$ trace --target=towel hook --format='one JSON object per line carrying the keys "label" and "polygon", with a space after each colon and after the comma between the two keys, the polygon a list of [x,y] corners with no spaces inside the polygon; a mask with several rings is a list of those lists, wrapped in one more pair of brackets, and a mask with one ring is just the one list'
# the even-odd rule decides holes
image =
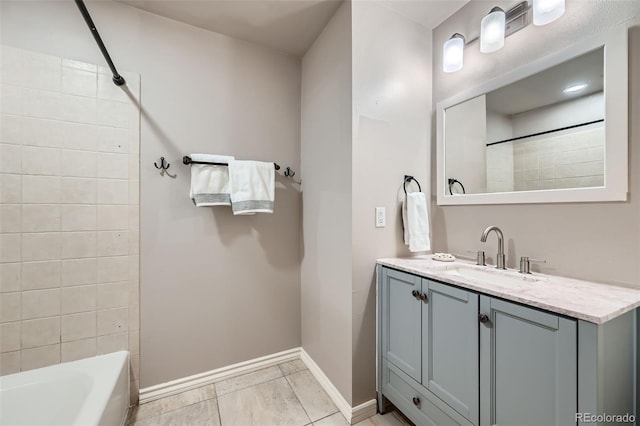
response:
{"label": "towel hook", "polygon": [[406,187],[406,183],[411,181],[413,180],[418,185],[419,191],[420,192],[422,192],[421,189],[420,183],[414,177],[409,175],[405,175],[404,178],[404,182],[403,186],[405,194],[406,196],[407,192]]}
{"label": "towel hook", "polygon": [[160,157],[160,165],[159,165],[155,162],[154,161],[154,165],[157,169],[162,170],[167,170],[170,166],[171,165],[167,162],[166,161],[164,157]]}
{"label": "towel hook", "polygon": [[291,168],[290,167],[286,167],[286,168],[283,174],[284,174],[285,177],[291,177],[295,176],[295,172],[291,170]]}

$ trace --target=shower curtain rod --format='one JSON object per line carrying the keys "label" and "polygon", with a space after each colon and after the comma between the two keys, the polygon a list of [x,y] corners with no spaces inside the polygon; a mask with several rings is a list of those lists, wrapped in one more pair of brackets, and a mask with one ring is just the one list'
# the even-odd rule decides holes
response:
{"label": "shower curtain rod", "polygon": [[126,83],[124,78],[118,73],[104,44],[86,7],[83,0],[75,0],[75,2],[89,28],[109,67],[113,75],[112,79],[115,85],[120,86],[124,85]]}

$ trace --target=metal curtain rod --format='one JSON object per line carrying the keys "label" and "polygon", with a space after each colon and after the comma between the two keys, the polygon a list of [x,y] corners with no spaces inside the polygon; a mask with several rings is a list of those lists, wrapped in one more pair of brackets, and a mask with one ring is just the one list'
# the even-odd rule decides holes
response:
{"label": "metal curtain rod", "polygon": [[540,132],[522,136],[512,138],[494,142],[488,143],[487,142],[486,146],[490,146],[503,143],[516,141],[523,139],[547,134],[562,131],[593,124],[606,121],[603,119],[599,119],[597,120],[591,121],[569,126]]}
{"label": "metal curtain rod", "polygon": [[[183,164],[187,165],[192,164],[202,164],[215,165],[228,166],[228,164],[226,163],[214,162],[206,162],[194,161],[188,156],[184,156],[183,159]],[[275,170],[280,170],[280,166],[276,163],[273,163],[274,165]]]}
{"label": "metal curtain rod", "polygon": [[118,73],[104,44],[86,7],[83,0],[75,0],[75,2],[89,28],[109,67],[113,75],[112,79],[115,85],[120,86],[124,85],[126,83],[124,78]]}

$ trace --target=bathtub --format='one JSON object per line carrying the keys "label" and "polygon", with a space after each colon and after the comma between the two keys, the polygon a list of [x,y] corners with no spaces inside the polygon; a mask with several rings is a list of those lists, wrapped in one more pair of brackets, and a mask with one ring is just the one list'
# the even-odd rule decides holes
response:
{"label": "bathtub", "polygon": [[129,353],[124,351],[109,354],[37,369],[0,377],[0,426],[39,425],[109,425],[115,426],[122,425],[125,421],[129,403]]}

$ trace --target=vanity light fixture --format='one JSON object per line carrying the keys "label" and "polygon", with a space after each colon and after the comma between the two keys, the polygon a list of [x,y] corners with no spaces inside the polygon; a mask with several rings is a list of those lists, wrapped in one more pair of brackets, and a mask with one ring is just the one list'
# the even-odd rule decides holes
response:
{"label": "vanity light fixture", "polygon": [[463,68],[465,38],[460,33],[455,33],[448,41],[444,43],[443,50],[443,71],[449,73],[458,71]]}
{"label": "vanity light fixture", "polygon": [[563,90],[563,93],[568,94],[570,94],[584,90],[589,85],[585,83],[577,83],[579,84],[574,84],[570,86],[569,86]]}
{"label": "vanity light fixture", "polygon": [[490,53],[498,50],[504,46],[505,33],[506,15],[503,9],[495,7],[481,20],[480,51],[484,53]]}
{"label": "vanity light fixture", "polygon": [[565,0],[533,0],[533,25],[540,26],[548,24],[560,18],[565,13]]}
{"label": "vanity light fixture", "polygon": [[531,22],[531,15],[533,15],[533,23],[538,26],[545,25],[554,21],[564,14],[565,8],[565,0],[532,0],[531,5],[528,0],[524,0],[506,11],[498,7],[494,7],[481,21],[481,34],[467,42],[461,34],[455,33],[443,44],[443,71],[449,73],[459,71],[463,66],[464,47],[480,39],[480,49],[484,54],[496,51],[504,46],[504,39],[510,35],[528,26]]}

